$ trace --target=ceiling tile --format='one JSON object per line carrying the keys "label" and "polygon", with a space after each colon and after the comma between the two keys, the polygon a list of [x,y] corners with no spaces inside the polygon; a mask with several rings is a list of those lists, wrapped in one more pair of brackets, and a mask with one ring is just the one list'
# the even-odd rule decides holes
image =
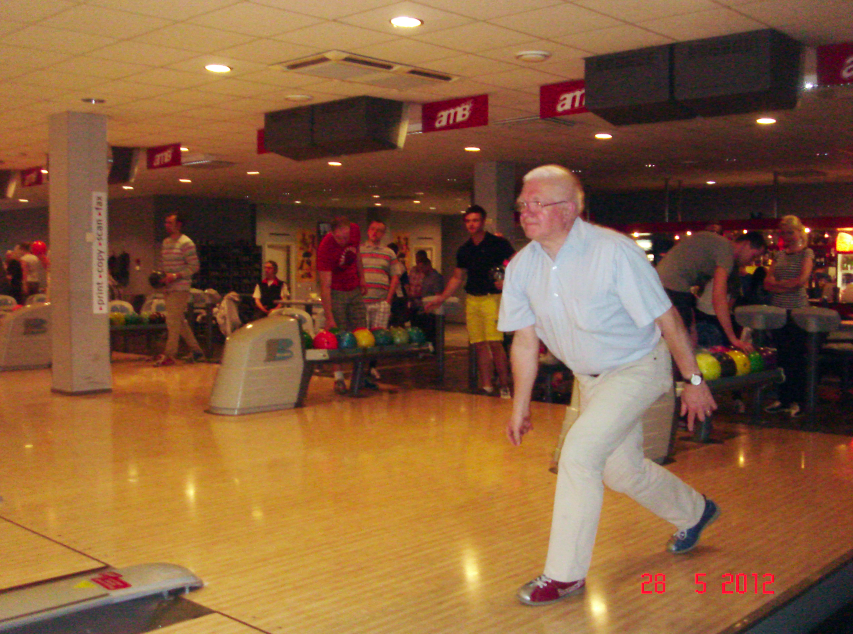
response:
{"label": "ceiling tile", "polygon": [[568,4],[561,4],[492,20],[490,22],[538,37],[547,39],[556,36],[578,33],[624,24],[623,21],[580,7]]}
{"label": "ceiling tile", "polygon": [[41,70],[28,73],[15,79],[16,82],[31,85],[53,87],[60,87],[67,90],[71,90],[79,94],[82,99],[85,95],[81,94],[93,86],[103,83],[104,78],[87,75],[77,75],[72,73],[59,71],[50,69],[52,70]]}
{"label": "ceiling tile", "polygon": [[292,0],[252,0],[258,4],[288,10],[296,10],[300,13],[321,18],[338,19],[358,12],[380,7],[387,4],[387,0],[358,0],[357,6],[352,0],[325,0],[321,2],[301,3],[296,6]]}
{"label": "ceiling tile", "polygon": [[[620,26],[566,36],[557,39],[567,45],[581,49],[587,50],[596,55],[625,51],[671,43],[673,38],[656,33],[644,28],[628,25]],[[657,20],[654,24],[658,24]]]}
{"label": "ceiling tile", "polygon": [[145,71],[128,78],[129,81],[138,81],[143,83],[176,88],[188,88],[201,86],[213,80],[208,74],[197,73],[193,73],[163,68],[158,68]]}
{"label": "ceiling tile", "polygon": [[[330,50],[341,50],[350,51],[359,48],[390,41],[396,38],[393,34],[359,27],[338,22],[327,22],[317,25],[289,32],[274,38],[282,41],[313,49],[314,54]],[[293,58],[287,58],[276,61],[288,61]]]}
{"label": "ceiling tile", "polygon": [[30,0],[3,0],[0,4],[0,22],[13,21],[24,23],[32,23],[74,7],[78,3],[67,0],[41,0],[37,3]]}
{"label": "ceiling tile", "polygon": [[42,51],[10,45],[0,44],[0,59],[2,59],[4,65],[15,66],[22,69],[47,67],[67,59],[68,55],[50,51]]}
{"label": "ceiling tile", "polygon": [[267,68],[267,69],[244,75],[241,79],[260,83],[269,84],[273,89],[280,88],[290,88],[311,87],[326,81],[317,77],[287,71],[283,71],[278,68]]}
{"label": "ceiling tile", "polygon": [[146,65],[122,62],[113,60],[106,60],[85,56],[78,56],[51,66],[53,70],[63,72],[76,73],[80,75],[90,75],[106,79],[115,79],[136,74],[147,69]]}
{"label": "ceiling tile", "polygon": [[109,25],[107,30],[112,38],[123,39],[133,37],[168,25],[170,21],[159,18],[145,16],[88,5],[78,5],[43,20],[41,25],[95,35],[102,35],[105,30],[105,25]]}
{"label": "ceiling tile", "polygon": [[518,66],[498,59],[492,59],[486,56],[466,54],[429,62],[429,69],[461,77],[474,77],[484,74],[491,74],[511,70]]}
{"label": "ceiling tile", "polygon": [[[213,54],[198,56],[193,56],[180,62],[168,65],[168,68],[189,72],[201,73],[215,81],[237,77],[242,77],[247,74],[261,71],[267,69],[267,65],[238,60],[229,56]],[[208,64],[222,64],[232,68],[231,72],[225,73],[212,73],[204,68]]]}
{"label": "ceiling tile", "polygon": [[165,87],[148,84],[143,84],[135,81],[119,80],[114,80],[96,85],[98,94],[110,101],[112,96],[134,99],[144,99],[158,97],[171,93],[171,89]]}
{"label": "ceiling tile", "polygon": [[[514,66],[523,68],[544,69],[546,65],[568,63],[572,60],[579,60],[589,55],[589,51],[569,45],[557,43],[553,40],[532,40],[528,39],[518,45],[487,50],[478,53],[482,56],[510,63]],[[518,60],[516,56],[521,52],[532,50],[545,51],[552,55],[547,61],[536,63],[529,63]]]}
{"label": "ceiling tile", "polygon": [[687,2],[680,0],[621,0],[617,2],[610,0],[571,0],[575,4],[630,23],[642,22],[687,13],[715,9],[719,7],[718,3],[711,0],[691,0]]}
{"label": "ceiling tile", "polygon": [[[8,21],[0,21],[0,41],[6,41],[5,35],[19,31],[28,26],[22,22],[15,22],[10,20]],[[13,41],[9,41],[8,44],[18,44],[18,42]]]}
{"label": "ceiling tile", "polygon": [[251,42],[221,50],[221,54],[239,60],[243,60],[259,64],[270,65],[315,54],[318,50],[312,46],[300,46],[292,43],[274,39],[259,39]]}
{"label": "ceiling tile", "polygon": [[240,0],[143,0],[86,0],[87,4],[96,5],[107,8],[135,13],[177,21],[182,21],[197,15],[213,11],[236,3]]}
{"label": "ceiling tile", "polygon": [[475,19],[488,21],[496,18],[510,15],[525,11],[561,4],[563,0],[526,0],[522,3],[517,0],[466,0],[462,3],[457,0],[430,0],[430,5],[436,8],[455,13],[461,14]]}
{"label": "ceiling tile", "polygon": [[185,104],[189,106],[206,106],[216,104],[222,100],[221,94],[206,92],[196,89],[184,89],[186,90],[171,91],[160,96],[161,100],[172,102]]}
{"label": "ceiling tile", "polygon": [[246,43],[254,39],[247,35],[185,23],[172,25],[149,32],[137,38],[140,41],[152,44],[172,47],[205,53],[212,52]]}
{"label": "ceiling tile", "polygon": [[267,37],[298,29],[318,23],[319,19],[301,14],[274,8],[249,2],[237,4],[192,18],[188,22],[205,26],[224,29],[258,37]]}
{"label": "ceiling tile", "polygon": [[67,55],[83,54],[108,45],[115,43],[116,39],[100,35],[84,34],[71,31],[46,27],[39,25],[34,25],[22,29],[13,33],[4,36],[0,39],[0,43],[34,49],[58,52]]}
{"label": "ceiling tile", "polygon": [[147,66],[160,66],[174,64],[191,58],[195,55],[190,51],[162,46],[157,46],[143,42],[130,40],[109,45],[92,52],[90,56],[119,62],[143,64]]}
{"label": "ceiling tile", "polygon": [[528,35],[509,29],[486,23],[472,23],[414,37],[418,40],[460,51],[473,53],[502,46],[510,46],[530,39]]}
{"label": "ceiling tile", "polygon": [[490,75],[480,76],[478,80],[489,85],[521,91],[535,94],[538,98],[540,86],[556,83],[564,79],[562,76],[526,69],[520,68],[514,70]]}
{"label": "ceiling tile", "polygon": [[263,84],[255,82],[245,81],[234,78],[220,77],[213,81],[205,84],[198,89],[205,92],[211,92],[222,95],[246,97],[265,95],[273,89],[267,84]]}
{"label": "ceiling tile", "polygon": [[651,31],[682,41],[694,39],[700,39],[766,28],[764,24],[741,14],[733,10],[722,8],[716,10],[700,12],[666,18],[644,23],[639,25]]}

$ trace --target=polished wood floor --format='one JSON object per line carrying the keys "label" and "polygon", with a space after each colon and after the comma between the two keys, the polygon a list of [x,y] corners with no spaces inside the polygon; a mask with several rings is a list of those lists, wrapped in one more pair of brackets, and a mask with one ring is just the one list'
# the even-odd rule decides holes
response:
{"label": "polished wood floor", "polygon": [[[528,608],[515,601],[515,588],[541,572],[547,542],[555,477],[546,470],[565,406],[534,403],[534,431],[515,449],[503,437],[507,401],[459,393],[396,387],[355,399],[334,395],[330,378],[315,377],[303,409],[233,417],[205,414],[217,365],[208,364],[163,368],[127,360],[115,362],[113,393],[74,397],[51,394],[49,371],[0,372],[0,589],[94,568],[164,561],[187,566],[207,583],[188,597],[217,613],[160,630],[172,634],[269,632],[310,634],[347,633],[713,633],[725,631],[743,618],[769,608],[851,552],[853,545],[853,442],[849,436],[722,424],[725,443],[700,446],[682,442],[671,470],[719,502],[724,513],[693,553],[675,558],[662,549],[673,528],[624,497],[608,491],[586,593],[546,608]],[[722,593],[727,573],[749,581],[746,592]],[[706,593],[697,594],[696,574],[707,583]]]}

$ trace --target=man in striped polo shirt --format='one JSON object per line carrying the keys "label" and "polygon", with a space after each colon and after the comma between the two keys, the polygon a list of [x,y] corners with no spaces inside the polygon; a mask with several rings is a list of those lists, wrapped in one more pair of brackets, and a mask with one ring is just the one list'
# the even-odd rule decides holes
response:
{"label": "man in striped polo shirt", "polygon": [[[367,240],[360,248],[362,265],[367,289],[364,299],[367,311],[368,328],[387,328],[391,312],[391,304],[397,289],[402,271],[402,266],[397,259],[396,255],[391,249],[380,244],[386,232],[386,224],[379,220],[374,220],[368,225]],[[373,378],[380,379],[375,360],[371,362],[370,373]]]}
{"label": "man in striped polo shirt", "polygon": [[203,361],[204,355],[185,317],[190,296],[191,278],[200,268],[199,261],[193,241],[182,233],[183,220],[176,212],[165,217],[165,228],[168,234],[162,245],[162,269],[166,273],[164,290],[166,309],[167,341],[164,353],[155,359],[155,366],[167,366],[174,365],[181,336],[190,349],[190,361]]}

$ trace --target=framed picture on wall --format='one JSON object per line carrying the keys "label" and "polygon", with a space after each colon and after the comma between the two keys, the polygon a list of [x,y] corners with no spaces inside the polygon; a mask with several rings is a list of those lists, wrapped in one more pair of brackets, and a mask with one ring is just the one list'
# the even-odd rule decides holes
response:
{"label": "framed picture on wall", "polygon": [[323,239],[324,236],[331,231],[331,224],[327,222],[318,222],[317,229],[318,242]]}

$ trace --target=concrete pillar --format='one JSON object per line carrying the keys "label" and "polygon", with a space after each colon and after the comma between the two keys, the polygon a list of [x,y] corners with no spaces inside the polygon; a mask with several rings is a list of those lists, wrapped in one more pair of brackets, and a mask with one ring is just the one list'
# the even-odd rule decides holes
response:
{"label": "concrete pillar", "polygon": [[476,164],[474,172],[474,203],[483,206],[489,214],[486,227],[489,232],[501,234],[512,242],[518,239],[524,239],[523,232],[517,229],[514,220],[514,206],[516,197],[515,184],[515,164],[507,162],[486,162]]}
{"label": "concrete pillar", "polygon": [[106,116],[93,114],[67,112],[50,116],[49,124],[49,166],[50,172],[49,195],[49,214],[51,259],[52,391],[69,394],[82,394],[110,391],[112,387],[108,314],[107,225],[107,161]]}

